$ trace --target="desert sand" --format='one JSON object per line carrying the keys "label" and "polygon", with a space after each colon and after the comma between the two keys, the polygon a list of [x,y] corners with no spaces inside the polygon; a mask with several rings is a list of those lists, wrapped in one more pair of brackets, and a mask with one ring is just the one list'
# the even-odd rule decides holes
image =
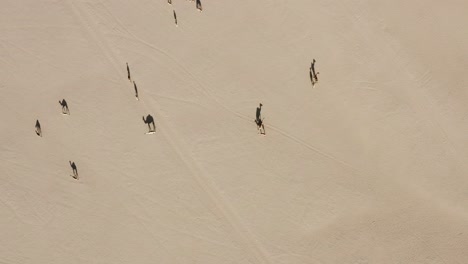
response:
{"label": "desert sand", "polygon": [[[68,263],[213,263],[312,264],[357,263],[468,263],[468,15],[468,2],[459,0],[437,1],[346,1],[330,0],[266,1],[202,1],[203,13],[196,10],[194,1],[178,0],[117,1],[65,0],[60,1],[0,0],[0,239],[0,264]],[[254,121],[257,104],[261,103],[266,135],[259,135]],[[146,136],[148,129],[141,117],[153,115],[157,133]],[[309,67],[314,58],[319,82],[312,86],[309,76]],[[59,100],[66,99],[71,115],[62,115]],[[42,137],[35,135],[35,120],[41,121]],[[75,163],[80,176],[74,180],[70,161]],[[127,79],[126,62],[130,68],[132,82]],[[139,100],[135,100],[134,81],[137,85]]]}

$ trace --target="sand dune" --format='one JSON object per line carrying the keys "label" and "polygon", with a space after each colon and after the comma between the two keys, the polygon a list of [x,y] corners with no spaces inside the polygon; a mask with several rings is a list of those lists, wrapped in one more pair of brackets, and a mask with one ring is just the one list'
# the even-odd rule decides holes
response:
{"label": "sand dune", "polygon": [[[1,0],[0,19],[0,121],[0,263],[380,263],[466,263],[468,256],[468,132],[467,103],[468,36],[466,32],[468,5],[465,1],[232,1],[202,0],[203,12],[198,12],[193,1],[108,1],[23,1]],[[254,121],[255,109],[261,101],[266,135],[258,135]],[[153,115],[157,133],[145,136],[148,129],[141,117]],[[314,58],[319,81],[312,87],[308,70]],[[134,84],[127,79],[127,61],[141,100],[135,100]],[[59,100],[66,99],[71,115],[62,115]],[[75,162],[80,177],[73,180],[69,161]],[[42,138],[34,133],[35,120],[41,121]],[[174,20],[173,11],[177,12],[177,28]]]}

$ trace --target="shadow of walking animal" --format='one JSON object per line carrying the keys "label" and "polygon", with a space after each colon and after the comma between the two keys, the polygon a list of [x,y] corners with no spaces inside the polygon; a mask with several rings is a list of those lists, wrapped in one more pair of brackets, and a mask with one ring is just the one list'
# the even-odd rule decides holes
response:
{"label": "shadow of walking animal", "polygon": [[138,89],[136,85],[135,81],[133,81],[135,93],[136,100],[139,100],[138,91]]}
{"label": "shadow of walking animal", "polygon": [[315,64],[316,60],[314,58],[313,61],[311,64],[309,71],[310,75],[310,79],[312,83],[312,85],[316,85],[314,84],[318,82],[318,76],[319,72],[316,72],[315,69]]}
{"label": "shadow of walking animal", "polygon": [[35,126],[36,130],[35,131],[38,136],[42,137],[41,125],[40,124],[38,120],[36,120],[36,122]]}
{"label": "shadow of walking animal", "polygon": [[256,109],[256,119],[254,120],[257,125],[257,130],[258,128],[259,133],[264,134],[265,134],[265,131],[263,123],[263,118],[261,118],[261,113],[262,103],[260,103],[258,107]]}
{"label": "shadow of walking animal", "polygon": [[76,179],[78,179],[78,171],[76,166],[74,162],[69,161],[69,163],[72,169],[73,173],[72,177]]}
{"label": "shadow of walking animal", "polygon": [[131,78],[129,66],[127,61],[126,65],[127,67],[128,80],[131,82]]}
{"label": "shadow of walking animal", "polygon": [[263,123],[263,119],[258,119],[256,120],[255,121],[256,125],[257,123],[257,129],[259,133],[265,135],[265,129]]}
{"label": "shadow of walking animal", "polygon": [[65,99],[62,99],[62,101],[59,101],[59,103],[62,107],[62,113],[65,114],[70,114],[69,110],[68,105]]}

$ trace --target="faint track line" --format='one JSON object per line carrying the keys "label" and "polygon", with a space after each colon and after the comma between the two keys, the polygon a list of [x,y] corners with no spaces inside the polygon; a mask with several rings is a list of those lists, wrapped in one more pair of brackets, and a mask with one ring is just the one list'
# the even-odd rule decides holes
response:
{"label": "faint track line", "polygon": [[[165,51],[140,38],[129,32],[117,18],[111,14],[111,12],[103,5],[109,15],[114,18],[118,25],[121,27],[130,35],[135,39],[140,42],[164,55],[173,61],[178,66],[190,76],[201,89],[204,93],[204,94],[208,96],[220,106],[227,111],[236,116],[249,122],[250,123],[252,119],[229,108],[219,101],[219,99],[215,96],[199,81],[197,77],[193,74],[184,66],[180,62]],[[355,168],[349,164],[333,156],[310,145],[304,141],[280,129],[270,125],[266,125],[266,126],[297,143],[317,153],[338,163],[357,172]]]}
{"label": "faint track line", "polygon": [[[418,111],[418,115],[424,116],[431,126],[436,129],[444,140],[443,144],[448,146],[456,163],[461,167],[463,167],[464,161],[460,159],[460,156],[455,145],[438,119],[436,114],[431,114],[431,109],[435,109],[435,105],[426,92],[424,92],[423,87],[428,85],[428,83],[432,82],[432,73],[426,67],[422,73],[422,70],[414,72],[409,69],[409,65],[411,64],[410,57],[406,54],[400,54],[405,51],[401,45],[396,51],[392,44],[397,41],[388,34],[382,34],[382,39],[384,39],[387,45],[391,52],[393,52],[397,61],[401,65],[404,71],[412,82],[416,84],[419,90],[410,89],[410,95],[413,103]],[[418,103],[418,101],[413,99],[413,97],[422,98],[425,102],[425,104]],[[418,17],[418,20],[422,20],[422,17]],[[381,18],[380,23],[384,22]],[[411,108],[414,105],[410,105]]]}
{"label": "faint track line", "polygon": [[[247,229],[240,219],[212,181],[205,177],[197,164],[186,152],[182,151],[182,145],[175,140],[169,135],[177,133],[171,132],[168,125],[165,123],[164,118],[160,115],[158,111],[153,111],[161,124],[167,130],[159,129],[178,156],[190,170],[196,181],[203,191],[208,195],[209,201],[214,207],[218,216],[226,221],[239,241],[243,243],[244,250],[249,253],[260,263],[272,263],[263,248],[259,244],[252,233]],[[108,46],[99,34],[90,26],[88,21],[81,13],[78,7],[75,7],[71,0],[67,0],[74,14],[86,28],[86,30],[97,43],[97,44],[118,74],[121,74],[117,65],[118,60],[106,50],[110,50]],[[194,78],[194,76],[182,65],[170,55],[148,43],[143,42],[164,54],[175,62],[187,73]],[[144,109],[153,109],[143,101]],[[199,84],[202,89],[204,87]]]}
{"label": "faint track line", "polygon": [[334,161],[351,170],[355,173],[358,174],[364,174],[350,164],[343,161],[337,158],[330,154],[310,145],[306,142],[305,141],[286,132],[276,127],[269,125],[265,126],[279,133],[302,146],[311,150],[321,155],[322,156]]}

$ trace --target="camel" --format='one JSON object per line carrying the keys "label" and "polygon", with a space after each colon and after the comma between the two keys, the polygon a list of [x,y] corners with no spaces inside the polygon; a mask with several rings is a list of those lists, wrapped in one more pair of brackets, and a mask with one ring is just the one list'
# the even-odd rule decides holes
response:
{"label": "camel", "polygon": [[70,114],[69,109],[67,103],[65,99],[62,99],[62,101],[59,101],[59,103],[62,107],[62,113],[65,114]]}
{"label": "camel", "polygon": [[[148,124],[149,132],[154,132],[156,130],[154,120],[153,118],[149,113],[146,118],[146,120],[144,116],[143,115],[143,120],[145,124]],[[153,126],[153,130],[151,130],[151,125],[150,127],[151,123]]]}
{"label": "camel", "polygon": [[36,120],[36,126],[35,124],[36,131],[35,131],[38,136],[42,137],[41,125],[40,124],[38,120]]}
{"label": "camel", "polygon": [[77,179],[78,177],[78,173],[77,168],[74,162],[69,161],[70,166],[72,167],[73,173],[73,178]]}
{"label": "camel", "polygon": [[258,130],[261,134],[265,134],[265,131],[263,123],[263,119],[261,117],[261,112],[262,104],[260,103],[256,110],[256,116],[255,123],[257,124],[257,128]]}
{"label": "camel", "polygon": [[312,64],[311,62],[310,71],[310,78],[313,85],[317,82],[318,82],[318,77],[317,77],[319,73],[318,71],[316,74],[315,69],[315,62],[316,62],[314,58]]}
{"label": "camel", "polygon": [[202,7],[201,2],[200,0],[196,0],[196,8],[201,12],[202,11]]}

